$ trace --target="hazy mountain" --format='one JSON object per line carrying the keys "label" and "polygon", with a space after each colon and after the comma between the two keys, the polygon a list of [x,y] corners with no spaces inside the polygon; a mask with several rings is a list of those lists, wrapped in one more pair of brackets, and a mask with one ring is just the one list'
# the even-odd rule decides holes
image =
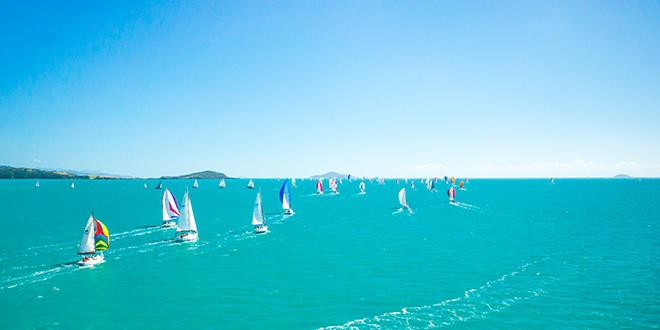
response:
{"label": "hazy mountain", "polygon": [[324,174],[318,175],[313,175],[312,178],[347,178],[348,175],[347,174],[343,174],[331,171]]}
{"label": "hazy mountain", "polygon": [[162,179],[221,179],[228,178],[224,173],[212,171],[211,170],[207,170],[205,171],[197,172],[183,175],[175,176],[164,176],[160,178]]}

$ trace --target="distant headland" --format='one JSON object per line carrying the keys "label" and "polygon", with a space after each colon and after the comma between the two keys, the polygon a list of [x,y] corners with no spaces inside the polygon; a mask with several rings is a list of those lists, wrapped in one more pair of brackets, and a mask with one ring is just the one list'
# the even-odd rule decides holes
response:
{"label": "distant headland", "polygon": [[324,174],[316,175],[311,176],[311,178],[347,178],[348,176],[348,174],[343,174],[332,171],[331,171]]}
{"label": "distant headland", "polygon": [[204,170],[206,171],[197,172],[183,175],[175,176],[163,176],[159,179],[228,179],[229,177],[223,173],[210,170]]}
{"label": "distant headland", "polygon": [[[136,177],[118,175],[101,173],[86,173],[82,171],[53,169],[41,169],[0,165],[0,179],[145,179]],[[175,176],[163,176],[158,179],[231,179],[226,174],[210,170]]]}

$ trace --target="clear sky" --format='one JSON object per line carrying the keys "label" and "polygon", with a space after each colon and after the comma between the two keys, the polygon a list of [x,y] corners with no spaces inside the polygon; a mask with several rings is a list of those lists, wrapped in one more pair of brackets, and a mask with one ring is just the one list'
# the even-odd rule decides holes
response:
{"label": "clear sky", "polygon": [[172,175],[207,169],[219,170],[233,176],[276,177],[305,176],[332,170],[360,175],[505,177],[550,176],[611,176],[621,172],[642,176],[660,176],[660,1],[295,1],[147,2],[131,1],[1,1],[0,6],[0,164],[47,168],[87,169],[139,176]]}

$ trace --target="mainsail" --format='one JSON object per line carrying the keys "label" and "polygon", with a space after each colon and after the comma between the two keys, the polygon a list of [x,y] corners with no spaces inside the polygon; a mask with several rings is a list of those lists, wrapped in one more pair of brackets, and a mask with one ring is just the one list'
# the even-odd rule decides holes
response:
{"label": "mainsail", "polygon": [[225,180],[223,179],[222,178],[219,182],[218,187],[221,188],[225,188],[226,186]]}
{"label": "mainsail", "polygon": [[265,224],[266,223],[261,202],[261,192],[258,192],[256,198],[253,213],[252,224],[255,226],[261,226]]}
{"label": "mainsail", "polygon": [[188,191],[186,191],[184,197],[181,207],[181,210],[177,225],[177,231],[188,231],[197,232],[197,229],[193,209],[189,195]]}
{"label": "mainsail", "polygon": [[362,181],[359,186],[360,192],[363,192],[364,193],[366,189],[366,186],[364,181]]}
{"label": "mainsail", "polygon": [[254,188],[254,183],[252,179],[250,179],[247,185],[248,188]]}
{"label": "mainsail", "polygon": [[85,227],[81,242],[78,250],[78,254],[91,254],[95,253],[95,243],[94,239],[95,229],[94,216],[90,214],[90,216]]}
{"label": "mainsail", "polygon": [[192,186],[194,188],[198,188],[199,186],[198,180],[196,178]]}
{"label": "mainsail", "polygon": [[408,207],[406,197],[406,190],[407,189],[403,188],[399,191],[398,195],[399,201],[402,207],[406,208]]}
{"label": "mainsail", "polygon": [[180,216],[179,208],[176,200],[169,190],[170,189],[166,189],[163,194],[162,199],[162,205],[163,221],[171,221]]}

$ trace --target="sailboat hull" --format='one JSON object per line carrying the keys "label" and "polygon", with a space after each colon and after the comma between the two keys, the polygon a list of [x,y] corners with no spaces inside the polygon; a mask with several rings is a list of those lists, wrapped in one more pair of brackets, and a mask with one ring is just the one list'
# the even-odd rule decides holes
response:
{"label": "sailboat hull", "polygon": [[287,209],[284,211],[284,215],[293,215],[296,213],[291,209]]}
{"label": "sailboat hull", "polygon": [[198,240],[198,233],[194,232],[195,233],[185,233],[177,234],[175,237],[175,241],[180,242],[194,242]]}
{"label": "sailboat hull", "polygon": [[78,265],[84,267],[95,266],[93,265],[101,264],[105,262],[104,257],[101,255],[92,255],[94,256],[85,257],[77,262]]}
{"label": "sailboat hull", "polygon": [[255,228],[255,233],[260,234],[267,233],[268,231],[268,226],[260,226]]}

